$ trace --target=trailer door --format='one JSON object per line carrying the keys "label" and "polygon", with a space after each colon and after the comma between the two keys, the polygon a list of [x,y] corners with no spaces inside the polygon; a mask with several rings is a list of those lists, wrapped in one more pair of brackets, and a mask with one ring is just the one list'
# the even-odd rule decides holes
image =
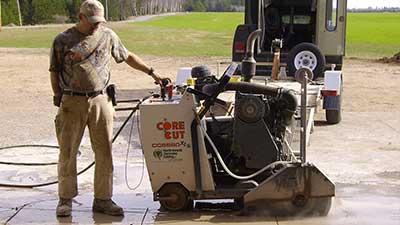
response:
{"label": "trailer door", "polygon": [[345,53],[346,24],[347,0],[319,0],[317,7],[317,22],[316,43],[322,51],[325,56],[343,56]]}

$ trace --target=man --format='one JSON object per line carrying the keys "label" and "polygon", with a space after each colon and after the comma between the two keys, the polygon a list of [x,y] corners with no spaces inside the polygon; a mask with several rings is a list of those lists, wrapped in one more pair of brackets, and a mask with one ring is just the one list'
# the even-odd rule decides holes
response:
{"label": "man", "polygon": [[59,183],[58,190],[60,199],[56,211],[57,216],[71,216],[72,200],[78,193],[77,188],[77,179],[76,156],[86,126],[88,126],[92,146],[95,156],[95,170],[93,211],[118,216],[123,215],[123,209],[111,200],[113,180],[112,145],[113,115],[114,111],[110,98],[106,92],[107,87],[110,77],[110,65],[112,57],[118,63],[125,62],[133,68],[148,74],[160,85],[162,79],[137,56],[126,49],[116,34],[110,29],[101,25],[106,21],[104,17],[104,8],[98,0],[86,0],[81,4],[78,24],[58,35],[55,39],[52,47],[50,61],[51,83],[54,94],[54,104],[59,107],[55,122],[57,138],[60,148],[58,168],[58,177]]}

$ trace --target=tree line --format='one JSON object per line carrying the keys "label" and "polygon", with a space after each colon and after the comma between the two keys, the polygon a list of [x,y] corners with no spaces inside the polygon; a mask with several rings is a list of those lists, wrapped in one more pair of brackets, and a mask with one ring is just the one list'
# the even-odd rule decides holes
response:
{"label": "tree line", "polygon": [[[18,24],[18,4],[19,2],[21,14],[23,24],[27,25],[34,24],[59,23],[72,22],[77,22],[77,15],[79,11],[79,7],[83,0],[1,0],[1,7],[2,23],[5,25],[13,23],[14,24]],[[105,7],[107,2],[107,19],[112,21],[115,20],[124,20],[130,16],[134,16],[170,12],[178,12],[183,10],[182,6],[185,0],[100,0]]]}
{"label": "tree line", "polygon": [[243,11],[244,4],[245,0],[186,0],[183,6],[185,11],[207,12],[216,12]]}
{"label": "tree line", "polygon": [[[194,11],[200,12],[209,11],[219,12],[222,11],[238,11],[243,4],[244,0],[99,0],[107,8],[107,19],[111,21],[124,20],[131,16],[165,13],[171,12]],[[77,21],[77,15],[79,11],[79,7],[83,0],[1,0],[1,17],[3,25],[15,24],[19,24],[19,17],[18,2],[20,8],[22,24],[25,25],[54,23],[72,23]]]}

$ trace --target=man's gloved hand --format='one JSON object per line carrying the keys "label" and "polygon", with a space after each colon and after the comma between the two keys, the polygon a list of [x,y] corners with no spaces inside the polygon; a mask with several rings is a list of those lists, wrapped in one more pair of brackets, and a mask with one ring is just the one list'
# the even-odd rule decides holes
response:
{"label": "man's gloved hand", "polygon": [[54,106],[59,107],[60,107],[62,96],[63,95],[59,95],[57,96],[53,96],[53,102]]}
{"label": "man's gloved hand", "polygon": [[171,83],[171,79],[167,78],[164,78],[159,75],[153,68],[150,68],[150,72],[148,74],[154,79],[155,83],[156,84],[160,85],[161,89],[162,88],[167,85]]}
{"label": "man's gloved hand", "polygon": [[158,73],[154,72],[151,74],[152,77],[155,81],[155,83],[162,86],[162,81],[161,83],[162,79],[161,77]]}

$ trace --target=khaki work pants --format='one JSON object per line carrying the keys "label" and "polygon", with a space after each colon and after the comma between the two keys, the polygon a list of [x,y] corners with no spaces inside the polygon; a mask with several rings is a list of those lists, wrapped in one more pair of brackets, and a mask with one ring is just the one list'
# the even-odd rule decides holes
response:
{"label": "khaki work pants", "polygon": [[58,178],[59,182],[58,189],[60,198],[70,199],[74,197],[78,194],[77,181],[77,154],[84,132],[86,126],[88,126],[92,148],[95,155],[94,195],[95,198],[106,200],[112,198],[113,178],[112,145],[112,138],[114,110],[111,102],[109,98],[105,93],[92,98],[81,96],[73,96],[63,95],[62,102],[55,120],[55,124],[57,137],[60,148],[58,168]]}

